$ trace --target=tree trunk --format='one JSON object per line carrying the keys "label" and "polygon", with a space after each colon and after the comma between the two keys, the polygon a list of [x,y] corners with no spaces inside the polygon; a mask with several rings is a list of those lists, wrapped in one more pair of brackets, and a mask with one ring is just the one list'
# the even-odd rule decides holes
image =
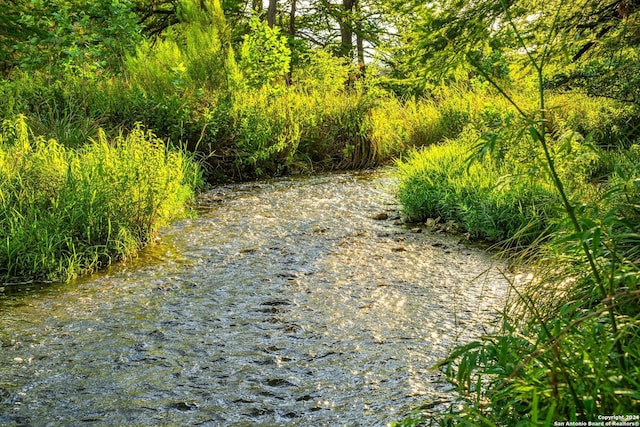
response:
{"label": "tree trunk", "polygon": [[[291,6],[289,16],[289,26],[288,26],[290,37],[289,41],[292,41],[296,34],[296,24],[295,20],[296,16],[296,12],[297,0],[291,0]],[[289,69],[285,77],[285,81],[289,87],[292,83],[293,63],[294,61],[290,61]]]}
{"label": "tree trunk", "polygon": [[296,32],[296,27],[295,22],[296,14],[297,0],[291,0],[291,5],[289,17],[289,34],[293,37],[295,36]]}
{"label": "tree trunk", "polygon": [[358,63],[358,68],[361,74],[361,78],[363,78],[365,74],[364,44],[364,36],[362,28],[362,16],[360,8],[360,4],[359,0],[354,0],[355,5],[354,5],[357,15],[355,21],[356,43]]}
{"label": "tree trunk", "polygon": [[277,0],[269,0],[268,8],[267,13],[267,22],[269,26],[269,27],[273,28],[275,25],[276,16],[277,8]]}
{"label": "tree trunk", "polygon": [[365,71],[365,61],[364,56],[363,37],[361,33],[362,32],[357,32],[356,35],[357,47],[358,67],[359,71],[360,69],[361,77],[364,77]]}
{"label": "tree trunk", "polygon": [[354,0],[342,0],[343,9],[339,24],[340,25],[341,41],[341,49],[340,51],[341,55],[352,60],[353,44],[353,15]]}

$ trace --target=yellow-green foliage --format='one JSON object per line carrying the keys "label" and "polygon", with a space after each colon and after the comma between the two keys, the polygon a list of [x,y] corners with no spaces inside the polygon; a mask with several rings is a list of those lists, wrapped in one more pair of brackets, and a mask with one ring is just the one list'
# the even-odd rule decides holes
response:
{"label": "yellow-green foliage", "polygon": [[594,144],[601,147],[611,148],[629,147],[633,142],[638,143],[638,119],[640,115],[640,108],[631,104],[623,104],[607,98],[592,97],[579,93],[562,93],[560,94],[549,94],[548,101],[551,125],[561,133],[572,131],[579,133],[584,138],[590,137]]}
{"label": "yellow-green foliage", "polygon": [[383,147],[395,148],[396,152],[388,153],[393,156],[397,156],[410,147],[414,147],[433,144],[441,141],[446,137],[452,137],[451,133],[446,130],[442,124],[442,113],[433,100],[410,100],[403,102],[394,97],[388,97],[378,104],[372,111],[371,115],[372,123],[372,139]]}
{"label": "yellow-green foliage", "polygon": [[396,151],[383,154],[390,156],[397,156],[407,149],[439,143],[448,138],[455,138],[470,122],[478,128],[482,128],[499,118],[493,112],[500,111],[499,115],[507,114],[512,109],[504,99],[485,89],[479,88],[468,90],[461,88],[443,86],[434,91],[431,97],[416,99],[400,100],[394,97],[384,97],[371,112],[372,126],[372,139],[378,146],[388,148],[393,147]]}
{"label": "yellow-green foliage", "polygon": [[224,64],[221,58],[221,47],[215,31],[195,26],[185,34],[184,44],[180,45],[178,40],[167,38],[157,41],[152,45],[148,43],[138,48],[135,56],[128,57],[126,63],[129,78],[133,86],[138,87],[151,94],[164,94],[182,93],[204,88],[218,88],[226,83],[226,77],[224,73]]}
{"label": "yellow-green foliage", "polygon": [[236,93],[231,110],[234,148],[236,156],[235,165],[243,175],[280,173],[292,169],[331,169],[372,166],[381,161],[380,148],[370,138],[371,121],[368,113],[374,104],[369,97],[358,91],[347,93],[314,92],[285,89],[277,91],[264,88],[258,90],[249,90]]}
{"label": "yellow-green foliage", "polygon": [[556,202],[553,188],[543,176],[531,175],[527,165],[507,164],[488,156],[470,163],[468,163],[479,135],[473,128],[467,128],[458,139],[412,152],[407,159],[397,163],[400,184],[398,194],[404,212],[411,220],[422,221],[428,218],[439,218],[444,221],[453,221],[459,227],[467,231],[471,237],[505,242],[511,239],[510,244],[519,246],[530,243],[542,235],[549,223]]}
{"label": "yellow-green foliage", "polygon": [[251,166],[257,176],[267,172],[277,173],[291,161],[297,149],[300,139],[300,121],[299,116],[302,106],[295,94],[289,92],[277,94],[266,88],[237,93],[231,114],[236,131],[234,139],[239,161],[238,166]]}
{"label": "yellow-green foliage", "polygon": [[290,69],[291,51],[286,37],[280,34],[280,28],[269,26],[267,22],[261,20],[254,16],[249,21],[250,33],[245,35],[240,54],[241,59],[240,64],[246,84],[251,87],[261,87],[265,85],[273,85],[287,73]]}
{"label": "yellow-green foliage", "polygon": [[338,58],[323,50],[314,50],[309,53],[302,59],[304,66],[294,70],[292,77],[292,82],[299,91],[305,91],[308,93],[323,93],[336,94],[342,92],[349,77],[350,69],[343,58]]}
{"label": "yellow-green foliage", "polygon": [[156,96],[187,93],[196,94],[204,90],[226,89],[230,79],[237,78],[238,71],[230,44],[230,35],[218,0],[206,1],[207,9],[203,10],[190,1],[180,1],[180,24],[166,32],[161,39],[141,45],[137,50],[135,55],[126,58],[125,68],[132,85]]}
{"label": "yellow-green foliage", "polygon": [[308,106],[302,112],[306,114],[304,121],[301,145],[301,153],[303,157],[311,161],[323,169],[358,168],[376,165],[389,158],[382,158],[381,153],[386,150],[371,138],[371,123],[370,113],[376,101],[360,91],[347,92],[299,94],[301,105]]}
{"label": "yellow-green foliage", "polygon": [[[435,92],[433,98],[401,103],[392,99],[374,110],[374,138],[395,140],[396,146],[408,147],[430,145],[446,140],[443,145],[411,154],[407,160],[398,164],[401,181],[400,198],[406,213],[411,219],[420,220],[430,216],[456,221],[474,236],[496,240],[503,240],[518,235],[521,243],[531,242],[544,232],[552,213],[547,202],[555,198],[555,192],[550,184],[542,147],[530,138],[526,129],[530,124],[517,116],[514,108],[503,97],[484,88],[463,89],[442,87]],[[599,160],[598,152],[571,126],[576,126],[575,117],[569,108],[560,106],[561,97],[556,97],[548,119],[548,140],[552,157],[563,160],[556,163],[556,169],[570,191],[587,191],[586,183]],[[535,117],[535,97],[524,89],[515,96],[519,105]],[[481,160],[468,166],[468,160],[480,152],[492,153]]]}
{"label": "yellow-green foliage", "polygon": [[185,216],[189,213],[186,205],[193,196],[194,190],[200,179],[199,169],[183,152],[169,149],[150,133],[138,128],[125,137],[121,136],[110,142],[104,134],[79,150],[66,149],[55,140],[30,136],[23,117],[19,117],[14,123],[5,123],[0,141],[0,250],[0,277],[27,279],[68,280],[80,273],[93,270],[130,255],[149,241],[158,228],[173,218]]}

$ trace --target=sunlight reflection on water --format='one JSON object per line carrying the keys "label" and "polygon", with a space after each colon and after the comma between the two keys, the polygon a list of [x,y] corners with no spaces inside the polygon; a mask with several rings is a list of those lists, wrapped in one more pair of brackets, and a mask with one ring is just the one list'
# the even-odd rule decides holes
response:
{"label": "sunlight reflection on water", "polygon": [[490,255],[453,237],[428,232],[417,234],[391,220],[377,221],[371,217],[383,211],[395,216],[392,180],[384,172],[335,174],[311,178],[293,178],[218,187],[201,198],[199,219],[182,221],[163,231],[161,243],[143,252],[137,260],[112,267],[83,281],[0,298],[1,334],[0,425],[68,425],[87,421],[95,425],[286,425],[299,426],[342,425],[381,426],[404,415],[417,404],[446,397],[448,388],[430,368],[452,346],[480,333],[503,303],[506,284]]}

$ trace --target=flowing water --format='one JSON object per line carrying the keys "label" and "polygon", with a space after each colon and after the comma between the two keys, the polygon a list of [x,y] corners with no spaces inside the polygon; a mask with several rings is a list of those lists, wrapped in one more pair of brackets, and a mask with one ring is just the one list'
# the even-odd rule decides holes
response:
{"label": "flowing water", "polygon": [[[291,178],[219,187],[202,197],[199,218],[179,222],[162,231],[162,241],[131,261],[74,283],[21,291],[0,296],[0,426],[133,425],[137,426],[186,425],[221,426],[383,426],[406,415],[416,405],[447,400],[448,392],[437,372],[428,369],[454,345],[480,333],[504,302],[506,284],[490,254],[461,242],[461,238],[427,231],[419,233],[394,221],[393,181],[382,172],[334,174],[311,178]],[[386,212],[391,218],[379,221],[372,217]]]}

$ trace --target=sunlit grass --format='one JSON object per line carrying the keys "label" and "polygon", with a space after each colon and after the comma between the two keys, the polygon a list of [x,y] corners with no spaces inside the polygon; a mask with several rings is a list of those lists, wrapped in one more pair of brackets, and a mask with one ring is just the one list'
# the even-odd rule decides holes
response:
{"label": "sunlit grass", "polygon": [[14,123],[5,122],[0,143],[0,275],[5,281],[29,279],[48,280],[67,280],[129,256],[151,241],[155,232],[170,220],[190,214],[187,205],[201,179],[199,168],[184,152],[168,148],[150,133],[138,128],[125,137],[121,136],[110,142],[102,132],[98,139],[77,150],[67,149],[55,140],[33,136],[20,116]]}
{"label": "sunlit grass", "polygon": [[539,239],[547,232],[554,213],[555,198],[550,184],[539,177],[531,175],[526,168],[513,165],[496,164],[488,155],[481,161],[469,163],[477,133],[469,131],[459,138],[415,152],[396,164],[400,181],[398,196],[404,213],[410,221],[424,221],[430,218],[453,222],[471,238],[499,242],[511,246],[523,247]]}

